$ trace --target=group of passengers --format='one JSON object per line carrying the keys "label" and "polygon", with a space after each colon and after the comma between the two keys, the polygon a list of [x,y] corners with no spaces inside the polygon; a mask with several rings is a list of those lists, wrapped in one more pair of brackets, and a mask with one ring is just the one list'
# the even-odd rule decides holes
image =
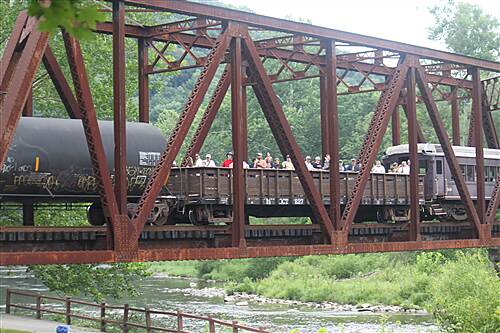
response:
{"label": "group of passengers", "polygon": [[[243,168],[272,169],[296,170],[295,169],[289,154],[287,155],[282,163],[279,158],[272,158],[271,154],[267,152],[265,157],[259,152],[250,165],[245,161],[243,161]],[[330,170],[330,155],[326,154],[323,160],[317,155],[313,161],[310,156],[306,156],[305,160],[305,164],[308,170]],[[217,166],[215,162],[212,158],[211,154],[206,154],[205,159],[201,159],[200,154],[195,154],[195,158],[192,165],[196,167],[215,167]],[[344,161],[340,160],[338,165],[339,171],[354,172],[360,172],[360,163],[354,158],[348,163],[344,164]],[[402,161],[401,164],[393,163],[387,172],[389,173],[410,174],[410,165],[409,161]],[[370,171],[373,173],[381,174],[386,173],[386,168],[382,165],[381,161],[377,160]],[[222,162],[221,167],[228,168],[233,168],[233,152],[228,152],[224,161]]]}

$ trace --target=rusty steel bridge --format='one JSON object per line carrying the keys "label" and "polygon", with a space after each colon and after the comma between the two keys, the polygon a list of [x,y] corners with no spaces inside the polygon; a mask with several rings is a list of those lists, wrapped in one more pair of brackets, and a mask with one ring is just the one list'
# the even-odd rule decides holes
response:
{"label": "rusty steel bridge", "polygon": [[[0,61],[0,168],[3,163],[21,116],[32,116],[32,85],[39,66],[43,63],[70,117],[82,120],[101,203],[108,220],[107,227],[40,227],[33,224],[33,204],[23,205],[23,227],[0,227],[0,265],[179,260],[286,256],[500,246],[500,223],[495,220],[500,201],[500,172],[497,177],[490,201],[485,199],[483,148],[500,148],[491,112],[499,109],[500,63],[397,42],[224,8],[177,0],[109,0],[105,11],[112,13],[112,22],[97,23],[95,33],[112,35],[113,50],[114,142],[114,171],[108,167],[96,115],[95,108],[79,41],[62,31],[71,77],[66,78],[49,44],[49,35],[37,30],[37,19],[20,12]],[[391,122],[393,146],[400,144],[400,106],[407,120],[410,163],[417,166],[417,143],[426,142],[416,116],[416,103],[424,103],[469,218],[461,223],[427,223],[419,219],[419,177],[417,168],[412,168],[409,179],[410,222],[401,224],[353,223],[385,132]],[[227,225],[149,227],[146,222],[184,141],[191,140],[186,157],[199,152],[229,87],[231,92],[232,142],[235,163],[231,179],[233,224]],[[329,181],[331,204],[325,205],[303,160],[303,156],[273,87],[274,83],[319,77],[322,151],[331,155],[331,161],[339,161],[337,95],[380,91],[380,97],[359,153],[361,168],[342,210],[340,204],[340,173],[333,167]],[[151,75],[200,67],[201,72],[139,201],[135,216],[129,216],[127,209],[125,71],[125,38],[136,39],[138,50],[138,69],[139,122],[149,122],[149,79]],[[282,154],[290,155],[311,210],[314,223],[310,225],[249,225],[245,210],[245,193],[243,161],[247,159],[247,89],[253,90]],[[472,200],[452,147],[460,144],[459,99],[471,99],[468,145],[475,147],[477,171],[477,202]],[[127,19],[127,12],[166,12],[184,16],[183,20],[151,26]],[[449,102],[452,122],[452,133],[447,133],[436,102]],[[198,112],[204,112],[192,138],[186,137]],[[222,65],[224,69],[212,96],[205,97]],[[272,60],[280,64],[277,72],[268,72],[263,62]],[[256,30],[275,37],[263,39],[253,37]],[[211,98],[205,110],[199,110],[204,98]],[[358,82],[346,77],[357,72]]]}

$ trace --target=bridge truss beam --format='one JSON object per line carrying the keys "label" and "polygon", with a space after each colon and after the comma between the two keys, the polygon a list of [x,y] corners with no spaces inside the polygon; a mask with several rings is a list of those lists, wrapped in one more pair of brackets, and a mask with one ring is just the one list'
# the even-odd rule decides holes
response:
{"label": "bridge truss beam", "polygon": [[[498,175],[491,199],[486,202],[483,182],[478,182],[479,203],[476,207],[470,197],[448,136],[453,137],[453,144],[460,144],[459,100],[472,98],[474,105],[471,111],[470,144],[477,147],[479,167],[484,164],[482,154],[483,134],[488,148],[499,148],[499,141],[491,112],[499,109],[499,63],[366,36],[185,1],[113,0],[112,22],[97,24],[96,33],[112,34],[113,48],[115,146],[114,171],[109,170],[97,122],[97,117],[79,43],[67,34],[63,34],[74,90],[74,95],[48,43],[48,35],[36,30],[37,20],[22,12],[17,19],[1,60],[0,73],[0,167],[4,160],[18,121],[29,98],[37,68],[42,61],[70,117],[82,119],[98,190],[108,225],[105,247],[99,246],[91,251],[71,251],[72,245],[50,243],[44,251],[26,252],[22,246],[6,251],[0,249],[0,264],[69,263],[230,258],[291,255],[350,253],[469,247],[500,246],[500,237],[493,230],[496,212],[500,204],[500,175]],[[394,144],[401,143],[399,105],[403,107],[408,124],[411,165],[417,165],[417,142],[425,142],[424,133],[417,120],[416,103],[424,103],[466,208],[469,219],[468,230],[447,240],[431,241],[421,233],[425,228],[419,219],[417,168],[412,168],[410,179],[411,221],[399,237],[369,240],[355,238],[352,231],[360,229],[354,223],[370,171],[391,118]],[[162,243],[155,248],[144,240],[143,233],[150,213],[213,81],[217,78],[221,64],[226,64],[183,159],[184,165],[200,151],[230,86],[231,90],[232,140],[235,162],[232,178],[234,214],[233,225],[223,233],[221,242],[201,242],[199,248],[188,242]],[[249,239],[250,228],[244,202],[243,161],[247,159],[246,90],[252,88],[283,156],[290,154],[313,215],[321,230],[319,236],[300,241],[287,239],[267,241]],[[128,216],[126,197],[125,56],[125,38],[137,38],[138,70],[139,122],[149,122],[149,76],[164,73],[201,67],[201,73],[193,89],[132,217]],[[331,154],[329,186],[332,204],[325,205],[311,175],[303,163],[303,156],[272,84],[305,79],[317,79],[321,90],[321,135],[323,154]],[[380,98],[359,154],[361,166],[354,188],[344,207],[340,205],[339,174],[336,169],[339,153],[337,95],[380,92]],[[125,24],[127,7],[186,15],[185,19],[151,26]],[[440,101],[451,103],[452,133],[447,134],[437,106]],[[265,31],[271,38],[257,39],[254,32]],[[481,81],[480,73],[497,75]],[[25,232],[35,232],[36,226],[26,226]],[[474,126],[477,118],[482,126]]]}

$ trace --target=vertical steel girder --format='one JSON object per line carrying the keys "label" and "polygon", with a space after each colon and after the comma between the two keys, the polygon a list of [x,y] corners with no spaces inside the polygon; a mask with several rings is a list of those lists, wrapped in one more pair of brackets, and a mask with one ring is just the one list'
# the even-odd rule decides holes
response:
{"label": "vertical steel girder", "polygon": [[477,235],[481,235],[481,224],[478,215],[476,211],[467,186],[466,185],[457,160],[445,129],[436,104],[432,97],[432,94],[429,88],[429,84],[424,69],[420,67],[417,67],[417,83],[428,112],[430,118],[446,158],[450,170],[461,199],[465,206],[467,214],[472,221]]}
{"label": "vertical steel girder", "polygon": [[[242,156],[243,154],[243,159],[248,162],[248,120],[247,99],[247,88],[244,84],[242,87],[242,117],[241,115],[242,123],[242,133],[244,133],[244,136],[242,136],[242,145],[243,149]],[[243,69],[243,73],[247,72]]]}
{"label": "vertical steel girder", "polygon": [[19,32],[19,25],[24,24],[21,16],[15,23],[20,24],[14,29],[15,33],[7,45],[7,49],[2,59],[0,67],[7,66],[3,70],[0,85],[0,91],[6,91],[0,95],[0,168],[6,156],[9,145],[14,135],[15,130],[25,104],[30,92],[35,75],[42,58],[45,49],[48,43],[48,33],[38,32],[36,20],[31,27],[31,31],[25,31],[28,33],[23,50],[18,58],[15,54],[15,49],[18,45]]}
{"label": "vertical steel girder", "polygon": [[453,87],[451,92],[450,101],[451,106],[452,126],[452,141],[454,146],[460,146],[461,142],[460,137],[460,113],[457,92],[458,88],[454,87]]}
{"label": "vertical steel girder", "polygon": [[328,111],[326,105],[326,97],[325,97],[327,89],[326,84],[326,80],[323,74],[320,78],[320,114],[321,132],[322,154],[323,158],[330,151],[329,144],[330,141],[329,138],[328,115]]}
{"label": "vertical steel girder", "polygon": [[231,82],[230,68],[230,64],[227,64],[218,83],[198,126],[183,159],[182,165],[186,165],[189,157],[194,158],[194,155],[200,153],[202,147],[220,107],[223,101]]}
{"label": "vertical steel girder", "polygon": [[394,111],[399,100],[400,92],[404,85],[407,71],[408,71],[408,61],[406,58],[394,71],[388,83],[387,87],[381,94],[378,104],[361,148],[358,160],[360,164],[360,170],[357,176],[350,196],[349,197],[341,219],[341,229],[348,233],[353,222],[363,194],[365,186],[370,175],[371,169],[379,149],[392,112]]}
{"label": "vertical steel girder", "polygon": [[138,204],[138,209],[133,219],[136,231],[133,239],[138,239],[147,219],[162,188],[168,179],[172,165],[177,155],[193,121],[219,65],[222,61],[231,39],[230,29],[226,28],[219,36],[214,46],[208,55],[204,66],[183,110],[174,129],[169,138],[165,150],[155,168],[143,194]]}
{"label": "vertical steel girder", "polygon": [[64,75],[50,47],[51,46],[47,46],[42,60],[45,67],[64,106],[70,118],[75,119],[80,119],[81,117],[79,109],[78,104]]}
{"label": "vertical steel girder", "polygon": [[255,46],[247,32],[243,37],[245,54],[249,64],[249,71],[253,74],[256,84],[252,86],[255,94],[262,108],[264,114],[268,122],[279,147],[282,152],[290,155],[296,171],[312,210],[315,219],[321,221],[330,241],[333,241],[333,234],[334,230],[332,222],[324,205],[321,197],[318,191],[315,187],[313,179],[310,173],[305,166],[304,159],[299,147],[292,134],[290,126],[283,111],[279,101],[272,87],[272,84],[266,72]]}
{"label": "vertical steel girder", "polygon": [[126,240],[120,238],[120,223],[116,200],[114,195],[113,188],[102,141],[97,121],[97,118],[89,85],[79,42],[65,32],[63,32],[63,38],[65,46],[70,70],[72,77],[81,117],[90,155],[97,186],[97,192],[99,193],[104,213],[106,217],[111,224],[113,232],[113,244],[115,250],[123,250],[125,247]]}
{"label": "vertical steel girder", "polygon": [[473,67],[472,72],[472,81],[473,85],[472,94],[472,99],[474,118],[478,120],[476,123],[474,134],[476,161],[476,192],[477,196],[476,203],[476,209],[480,223],[484,223],[486,206],[485,199],[485,187],[484,166],[483,135],[483,117],[482,113],[483,109],[482,97],[482,87],[479,69]]}
{"label": "vertical steel girder", "polygon": [[149,79],[147,67],[148,67],[148,46],[145,39],[138,39],[138,88],[139,110],[139,122],[149,123]]}
{"label": "vertical steel girder", "polygon": [[[419,187],[419,172],[417,126],[416,101],[416,87],[415,68],[411,67],[408,71],[406,82],[407,93],[406,98],[406,103],[408,115],[408,137],[410,161],[410,213],[411,221],[409,227],[409,241],[421,241],[420,230]],[[412,59],[414,65],[419,61],[415,59]]]}
{"label": "vertical steel girder", "polygon": [[115,147],[114,150],[114,187],[117,205],[118,214],[128,217],[127,208],[127,193],[128,187],[127,183],[126,142],[126,116],[125,61],[125,4],[120,0],[115,0],[112,5],[113,27],[113,80],[114,140]]}
{"label": "vertical steel girder", "polygon": [[245,200],[246,194],[243,164],[244,158],[243,137],[247,137],[247,133],[243,132],[243,123],[242,78],[242,63],[241,38],[234,38],[231,45],[231,88],[232,128],[233,161],[232,178],[232,188],[233,192],[232,197],[233,210],[232,233],[232,247],[246,247],[245,236]]}
{"label": "vertical steel girder", "polygon": [[[325,99],[324,103],[326,108],[327,118],[327,126],[328,134],[327,138],[328,142],[328,152],[330,155],[330,181],[329,185],[330,193],[330,217],[335,230],[339,230],[341,212],[340,205],[340,177],[338,165],[339,157],[339,127],[337,101],[337,87],[336,64],[336,57],[335,42],[331,40],[324,41],[325,55],[325,63],[326,61],[325,72],[326,90],[323,95]],[[347,237],[345,237],[344,241],[347,241]],[[337,241],[341,240],[339,237]]]}
{"label": "vertical steel girder", "polygon": [[394,111],[393,111],[391,119],[392,144],[393,146],[400,145],[400,141],[401,135],[400,126],[399,105],[398,105]]}

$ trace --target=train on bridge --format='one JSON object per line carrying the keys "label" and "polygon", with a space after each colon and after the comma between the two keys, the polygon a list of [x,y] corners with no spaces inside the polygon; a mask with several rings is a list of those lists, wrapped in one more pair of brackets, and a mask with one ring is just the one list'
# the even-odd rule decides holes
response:
{"label": "train on bridge", "polygon": [[[44,118],[21,118],[0,174],[0,203],[69,203],[80,202],[89,203],[88,216],[91,225],[104,225],[105,219],[101,206],[83,128],[80,120]],[[149,218],[149,222],[154,225],[177,224],[211,225],[232,223],[232,191],[231,168],[177,167],[172,170]],[[312,216],[311,210],[298,177],[293,170],[273,169],[244,169],[247,216],[254,216],[259,218]],[[418,144],[419,175],[419,198],[421,218],[429,220],[463,221],[468,218],[440,145],[432,144]],[[372,173],[368,182],[356,218],[356,222],[375,221],[381,223],[410,221],[410,195],[409,176],[402,174],[378,174]],[[166,140],[157,127],[144,123],[127,123],[127,164],[129,213],[134,214],[140,197],[165,146]],[[454,151],[474,201],[476,188],[475,148],[455,146]],[[490,199],[500,165],[500,150],[484,148],[486,200]],[[113,122],[100,121],[99,125],[109,167],[113,170]],[[408,144],[388,148],[383,158],[383,164],[387,167],[393,163],[409,159]],[[311,171],[316,186],[325,204],[329,205],[329,171]],[[345,205],[354,185],[357,172],[340,172],[341,209]]]}

